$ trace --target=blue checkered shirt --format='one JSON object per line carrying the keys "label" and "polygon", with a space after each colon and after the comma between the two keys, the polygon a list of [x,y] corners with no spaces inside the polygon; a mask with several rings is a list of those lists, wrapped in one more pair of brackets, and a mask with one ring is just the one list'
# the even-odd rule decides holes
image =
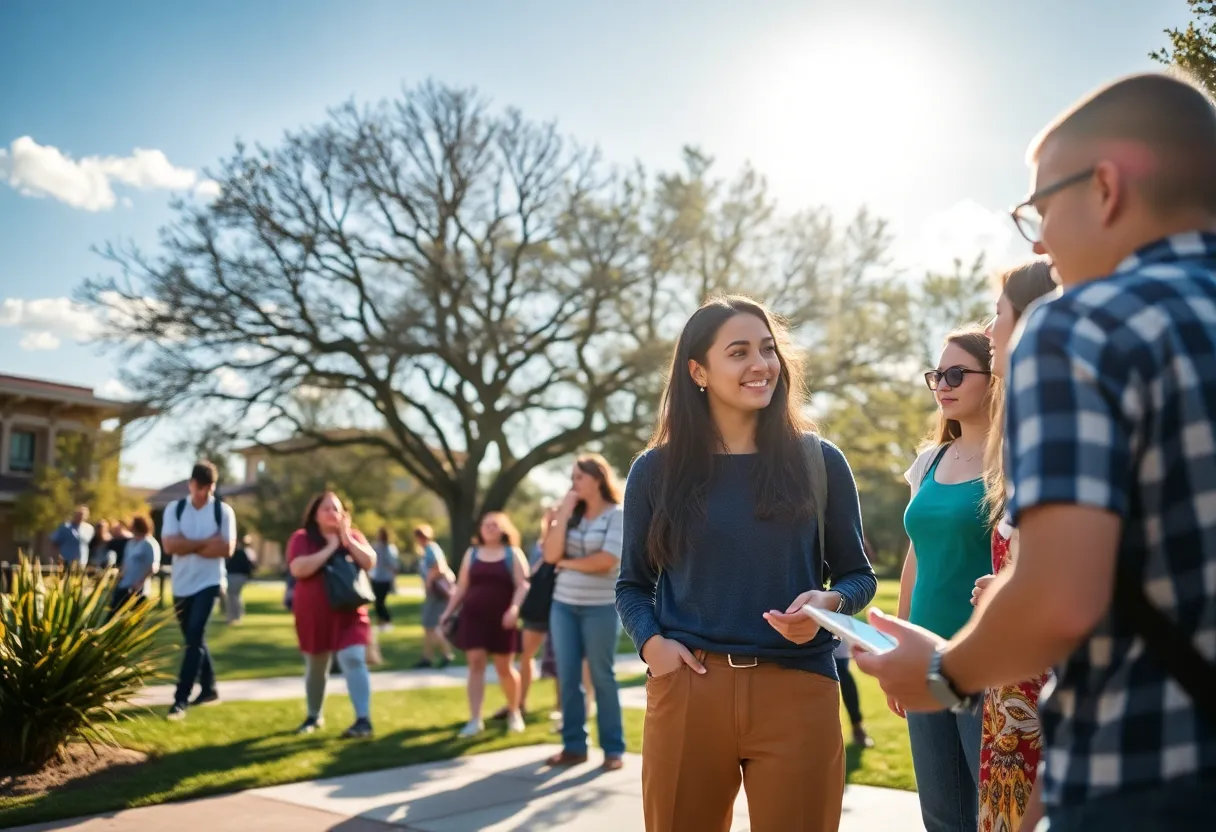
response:
{"label": "blue checkered shirt", "polygon": [[[1010,361],[1007,449],[1013,486],[1010,509],[1014,517],[1034,506],[1064,503],[1105,509],[1123,518],[1117,567],[1143,574],[1146,597],[1173,620],[1210,662],[1216,657],[1216,235],[1193,233],[1173,236],[1143,248],[1120,264],[1113,275],[1069,290],[1030,311]],[[1050,805],[1074,805],[1110,794],[1153,787],[1175,779],[1216,772],[1216,726],[1198,712],[1191,698],[1146,651],[1125,613],[1113,606],[1089,637],[1058,669],[1040,707],[1044,739],[1043,799]]]}

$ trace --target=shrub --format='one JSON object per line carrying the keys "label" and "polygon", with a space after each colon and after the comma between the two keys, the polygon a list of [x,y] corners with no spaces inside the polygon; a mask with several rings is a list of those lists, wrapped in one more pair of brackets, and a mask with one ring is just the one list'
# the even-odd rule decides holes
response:
{"label": "shrub", "polygon": [[114,569],[95,581],[76,570],[43,576],[37,564],[22,556],[11,576],[11,595],[0,594],[0,737],[0,768],[38,769],[57,757],[68,741],[114,743],[106,725],[120,718],[120,709],[149,680],[156,677],[157,651],[152,644],[155,633],[164,623],[166,617],[156,614],[152,604],[128,601],[110,618],[109,613],[110,592],[115,580]]}

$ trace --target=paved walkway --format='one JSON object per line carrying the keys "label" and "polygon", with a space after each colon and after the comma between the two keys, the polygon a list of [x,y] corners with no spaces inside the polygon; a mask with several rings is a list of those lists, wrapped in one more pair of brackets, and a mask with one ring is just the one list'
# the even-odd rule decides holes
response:
{"label": "paved walkway", "polygon": [[[227,832],[389,832],[453,832],[537,830],[556,832],[630,832],[643,829],[641,808],[640,757],[628,754],[624,771],[603,774],[594,763],[564,771],[547,770],[541,763],[558,746],[534,746],[408,767],[280,786],[213,798],[123,811],[95,817],[21,828],[13,832],[39,832],[69,828],[78,832],[142,832],[178,828],[223,830]],[[900,832],[922,828],[915,793],[850,785],[845,792],[841,832]],[[745,799],[740,795],[731,832],[745,832],[748,828]]]}
{"label": "paved walkway", "polygon": [[[305,695],[302,673],[298,676],[264,678],[260,679],[218,681],[217,688],[222,701],[270,701],[301,698]],[[466,667],[452,666],[441,670],[414,670],[378,671],[370,673],[373,691],[391,691],[464,686],[466,678]],[[175,685],[147,686],[132,700],[133,704],[145,706],[170,706],[174,700]],[[646,672],[646,666],[635,653],[617,655],[615,666],[617,677],[637,676]],[[639,688],[641,697],[639,705],[635,689],[622,690],[622,704],[626,707],[645,707],[645,692]],[[327,695],[346,695],[345,679],[339,675],[331,677],[327,685]],[[497,684],[497,677],[492,667],[487,670],[487,682]]]}

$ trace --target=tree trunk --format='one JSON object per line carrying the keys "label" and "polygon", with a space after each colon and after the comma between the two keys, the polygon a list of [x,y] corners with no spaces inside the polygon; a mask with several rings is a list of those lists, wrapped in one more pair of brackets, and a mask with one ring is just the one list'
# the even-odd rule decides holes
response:
{"label": "tree trunk", "polygon": [[462,495],[454,500],[446,501],[449,519],[450,533],[447,550],[449,563],[454,570],[458,570],[466,551],[469,547],[477,526],[475,494]]}

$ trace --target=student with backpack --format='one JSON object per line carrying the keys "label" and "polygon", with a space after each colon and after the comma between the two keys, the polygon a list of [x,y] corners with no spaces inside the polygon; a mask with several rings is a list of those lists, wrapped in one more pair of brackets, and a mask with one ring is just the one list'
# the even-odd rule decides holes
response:
{"label": "student with backpack", "polygon": [[[213,663],[205,642],[206,627],[224,579],[224,564],[236,547],[236,520],[233,508],[216,498],[217,468],[209,461],[201,461],[194,466],[188,484],[189,496],[169,505],[164,514],[162,533],[163,550],[173,556],[171,575],[175,614],[185,641],[185,645],[174,702],[167,715],[170,720],[183,720],[189,707],[208,704],[218,700]],[[190,695],[197,680],[201,689],[193,701]]]}
{"label": "student with backpack", "polygon": [[489,512],[482,519],[475,545],[469,549],[462,561],[457,581],[441,619],[441,627],[456,615],[453,644],[466,653],[468,671],[467,692],[471,718],[458,735],[463,738],[473,737],[485,730],[482,712],[488,659],[492,657],[508,706],[507,726],[510,733],[520,733],[526,730],[520,708],[520,678],[513,659],[520,649],[519,616],[520,606],[529,586],[527,561],[521,549],[519,533],[504,512]]}
{"label": "student with backpack", "polygon": [[[841,817],[845,767],[833,638],[801,610],[804,604],[854,615],[873,598],[877,581],[864,552],[859,498],[849,465],[840,450],[816,436],[802,414],[807,403],[803,372],[787,344],[785,332],[760,304],[738,296],[708,300],[689,320],[678,340],[654,440],[634,464],[625,487],[621,574],[615,591],[620,618],[648,667],[642,780],[645,821],[648,832],[674,832],[727,829],[740,783],[746,791],[752,830],[837,830]],[[835,578],[829,590],[822,585],[825,566]]]}

